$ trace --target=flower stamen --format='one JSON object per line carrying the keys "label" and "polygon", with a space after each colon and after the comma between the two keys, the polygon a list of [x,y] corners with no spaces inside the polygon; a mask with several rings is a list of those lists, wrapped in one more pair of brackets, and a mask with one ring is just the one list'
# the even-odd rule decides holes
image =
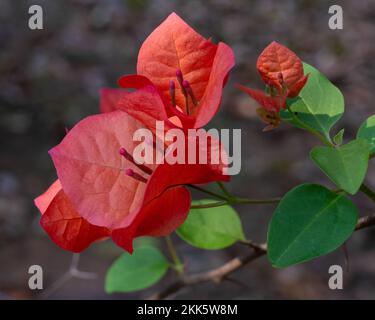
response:
{"label": "flower stamen", "polygon": [[171,98],[172,106],[174,107],[176,106],[175,93],[175,84],[173,80],[170,80],[170,84],[169,89]]}
{"label": "flower stamen", "polygon": [[184,96],[188,95],[187,94],[183,85],[184,78],[183,77],[182,71],[179,69],[177,69],[176,72],[176,76],[181,89]]}
{"label": "flower stamen", "polygon": [[280,71],[280,73],[278,73],[278,79],[282,89],[281,90],[280,96],[281,95],[285,95],[287,93],[287,89],[284,79],[283,75]]}
{"label": "flower stamen", "polygon": [[195,106],[199,105],[198,104],[198,101],[195,96],[189,82],[187,80],[183,80],[183,86],[185,89],[185,90],[187,93],[191,98],[194,105]]}
{"label": "flower stamen", "polygon": [[133,178],[141,182],[146,183],[147,183],[148,180],[139,174],[137,173],[133,170],[129,168],[124,172],[128,175],[128,176]]}
{"label": "flower stamen", "polygon": [[280,71],[280,73],[278,73],[278,78],[280,85],[283,85],[284,84],[284,80],[283,75]]}
{"label": "flower stamen", "polygon": [[184,80],[182,72],[180,69],[177,69],[176,74],[177,79],[179,83],[181,90],[185,98],[186,111],[187,115],[190,115],[189,105],[188,96],[187,92],[183,84],[184,82]]}
{"label": "flower stamen", "polygon": [[126,151],[126,149],[122,147],[121,149],[120,147],[119,154],[121,155],[126,159],[132,163],[145,173],[149,175],[151,175],[153,171],[153,170],[146,166],[145,165],[136,163],[133,157],[130,153]]}

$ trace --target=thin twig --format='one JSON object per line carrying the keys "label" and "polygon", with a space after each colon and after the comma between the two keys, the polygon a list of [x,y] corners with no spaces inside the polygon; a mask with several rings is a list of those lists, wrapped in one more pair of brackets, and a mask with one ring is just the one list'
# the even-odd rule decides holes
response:
{"label": "thin twig", "polygon": [[198,209],[211,208],[218,207],[226,205],[228,205],[228,201],[218,201],[216,202],[210,203],[199,205],[191,205],[190,209]]}
{"label": "thin twig", "polygon": [[363,184],[360,187],[360,191],[361,191],[367,196],[374,202],[375,202],[375,194],[365,183],[361,183]]}
{"label": "thin twig", "polygon": [[227,200],[227,197],[221,195],[209,190],[203,188],[196,185],[190,184],[188,185],[186,186],[188,186],[199,191],[210,195],[222,200]]}
{"label": "thin twig", "polygon": [[185,287],[190,286],[201,283],[212,281],[218,283],[224,279],[228,275],[245,265],[258,258],[266,253],[265,251],[254,251],[254,252],[242,258],[237,257],[231,260],[225,264],[219,267],[206,272],[196,274],[184,277],[171,285],[164,290],[148,298],[151,300],[157,300],[164,299],[176,293]]}
{"label": "thin twig", "polygon": [[233,197],[231,193],[228,190],[223,183],[224,182],[218,181],[217,184],[222,191],[225,195],[227,198],[231,198]]}
{"label": "thin twig", "polygon": [[277,203],[281,201],[282,197],[274,197],[274,198],[256,199],[237,198],[236,197],[233,203],[234,204],[270,204]]}
{"label": "thin twig", "polygon": [[346,271],[348,274],[350,271],[350,262],[348,249],[346,241],[342,246],[342,248],[344,255]]}
{"label": "thin twig", "polygon": [[173,262],[173,265],[172,265],[179,274],[182,274],[184,271],[184,266],[179,257],[177,253],[176,249],[170,236],[166,236],[165,238],[168,250],[170,255]]}
{"label": "thin twig", "polygon": [[241,241],[240,242],[240,243],[248,246],[254,249],[254,250],[267,251],[267,247],[266,244],[258,244],[251,240],[243,240]]}
{"label": "thin twig", "polygon": [[[151,300],[158,300],[167,298],[181,290],[182,288],[205,282],[211,282],[219,283],[232,273],[247,264],[266,254],[267,251],[264,249],[255,249],[252,253],[247,255],[243,257],[237,257],[233,259],[221,266],[208,271],[187,276],[182,277],[181,279],[172,284],[164,290],[148,298]],[[261,248],[266,245],[260,243],[257,247]]]}
{"label": "thin twig", "polygon": [[[223,280],[237,270],[257,259],[265,255],[267,252],[266,244],[258,244],[250,240],[245,240],[240,242],[251,247],[252,251],[251,253],[242,257],[237,257],[227,262],[223,265],[208,271],[184,276],[163,290],[149,297],[150,300],[166,299],[177,293],[183,288],[206,282],[212,282],[217,283]],[[355,230],[360,230],[375,225],[375,215],[361,217],[357,223]]]}
{"label": "thin twig", "polygon": [[375,225],[375,215],[371,215],[369,216],[361,217],[358,221],[355,230],[359,230],[365,228]]}
{"label": "thin twig", "polygon": [[67,272],[66,272],[58,279],[47,289],[42,292],[39,296],[39,299],[47,299],[63,286],[69,281],[74,278],[82,279],[87,280],[93,280],[97,278],[97,274],[96,273],[80,271],[78,268],[80,258],[80,254],[73,254],[72,258],[71,263]]}

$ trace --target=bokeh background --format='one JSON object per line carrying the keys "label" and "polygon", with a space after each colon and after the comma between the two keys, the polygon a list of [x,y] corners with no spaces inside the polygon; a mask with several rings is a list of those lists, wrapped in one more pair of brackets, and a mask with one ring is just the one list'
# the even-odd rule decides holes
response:
{"label": "bokeh background", "polygon": [[[80,269],[98,274],[95,280],[71,279],[47,295],[27,289],[28,267],[37,263],[44,268],[44,285],[48,290],[67,270],[73,256],[54,245],[39,227],[39,213],[33,205],[33,198],[43,192],[55,178],[55,172],[47,151],[59,142],[65,133],[65,127],[70,128],[85,116],[98,112],[98,89],[104,86],[114,87],[119,76],[126,73],[134,73],[138,49],[145,38],[170,12],[175,11],[204,36],[228,43],[235,51],[237,64],[225,89],[221,111],[209,126],[227,128],[242,128],[242,170],[240,175],[233,178],[228,188],[238,195],[250,197],[280,196],[297,184],[311,182],[332,186],[309,159],[308,152],[318,141],[307,133],[284,125],[272,132],[262,133],[264,125],[255,117],[255,107],[248,97],[232,87],[235,82],[262,88],[255,66],[257,56],[269,42],[276,40],[288,46],[307,62],[321,70],[344,92],[347,111],[333,132],[345,127],[345,139],[353,137],[360,123],[374,112],[375,64],[375,0],[333,2],[322,0],[280,1],[212,0],[197,1],[137,0],[48,0],[42,1],[0,0],[0,298],[9,299],[116,299],[145,298],[175,279],[172,272],[158,285],[140,293],[106,295],[103,288],[106,269],[122,252],[108,241],[92,246],[80,256]],[[353,235],[348,244],[350,270],[344,274],[344,290],[332,291],[327,286],[329,266],[333,264],[345,265],[344,253],[340,250],[311,262],[281,270],[273,269],[264,257],[235,273],[233,277],[241,283],[202,284],[185,290],[174,298],[283,299],[371,299],[375,297],[375,230],[367,229]],[[204,271],[249,250],[238,244],[227,250],[206,251],[193,248],[175,237],[179,252],[187,263],[189,272]],[[274,206],[238,206],[247,237],[259,242],[265,241],[267,228]],[[44,8],[44,30],[28,30],[28,6],[39,3]],[[328,9],[331,4],[341,4],[344,11],[344,30],[328,29]],[[364,216],[375,210],[367,199],[359,195],[354,198]],[[367,184],[375,186],[375,171],[370,165]]]}

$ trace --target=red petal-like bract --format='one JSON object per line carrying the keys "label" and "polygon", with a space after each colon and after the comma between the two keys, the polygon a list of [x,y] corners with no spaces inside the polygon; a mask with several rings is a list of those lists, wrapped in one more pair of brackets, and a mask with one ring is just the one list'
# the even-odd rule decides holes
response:
{"label": "red petal-like bract", "polygon": [[280,82],[280,74],[282,74],[282,79],[287,89],[287,97],[296,97],[307,81],[307,76],[304,76],[302,61],[295,53],[286,47],[274,41],[263,50],[258,59],[257,64],[257,69],[265,83],[274,86],[279,89],[280,94],[282,91],[282,86]]}
{"label": "red petal-like bract", "polygon": [[[212,150],[210,145],[216,140],[209,140],[206,148],[208,164],[177,164],[171,165],[167,163],[156,165],[146,165],[154,171],[150,176],[142,172],[139,168],[119,154],[119,148],[124,147],[131,155],[137,143],[133,142],[133,134],[138,129],[144,128],[144,124],[125,112],[117,111],[88,117],[72,128],[60,144],[50,151],[63,189],[72,205],[76,209],[80,216],[92,224],[110,229],[114,241],[131,253],[133,238],[142,235],[165,235],[176,229],[185,219],[188,213],[190,204],[190,192],[182,185],[205,183],[222,180],[228,180],[230,176],[224,175],[225,163],[210,164]],[[126,169],[131,169],[144,177],[148,183],[142,182],[129,176],[125,173]],[[128,95],[130,96],[143,91],[137,91]],[[151,115],[147,121],[151,123]]]}
{"label": "red petal-like bract", "polygon": [[75,211],[66,195],[62,189],[60,181],[56,180],[48,189],[44,194],[35,199],[35,203],[42,215],[40,223],[43,228],[55,243],[64,249],[74,252],[80,252],[87,248],[92,242],[109,236],[109,230],[105,228],[95,226],[90,224]]}
{"label": "red petal-like bract", "polygon": [[95,226],[91,224],[81,217],[75,210],[63,190],[60,190],[54,198],[40,220],[41,225],[55,243],[64,249],[74,252],[80,252],[87,248],[94,241],[108,237],[110,232],[107,228]]}
{"label": "red petal-like bract", "polygon": [[[223,43],[216,45],[204,38],[196,32],[177,15],[173,12],[166,20],[153,31],[143,44],[138,55],[137,73],[150,79],[162,96],[163,101],[167,101],[170,106],[170,97],[169,88],[171,79],[176,82],[176,105],[186,113],[185,99],[176,77],[176,71],[181,70],[184,79],[188,81],[196,98],[199,102],[199,106],[193,106],[193,102],[189,96],[189,103],[192,115],[180,118],[184,127],[201,127],[208,123],[217,111],[221,101],[222,89],[229,71],[234,65],[234,54],[230,47]],[[186,118],[191,118],[188,122]]]}
{"label": "red petal-like bract", "polygon": [[126,250],[131,253],[133,250],[133,238],[140,236],[166,236],[172,232],[183,223],[187,216],[190,208],[191,199],[189,191],[184,187],[175,187],[165,191],[161,196],[156,198],[144,206],[142,210],[137,215],[129,226],[124,228],[114,230],[112,233],[112,238],[114,242]]}
{"label": "red petal-like bract", "polygon": [[[128,93],[125,99],[121,99],[118,105],[119,109],[124,111],[136,119],[140,121],[147,127],[154,130],[156,124],[156,120],[165,122],[165,126],[166,125],[174,126],[168,121],[168,115],[161,97],[158,91],[155,86],[149,84],[133,92]],[[128,77],[122,77],[123,83],[129,79],[127,78],[133,78],[133,76],[126,76]],[[139,76],[134,76],[136,78]]]}
{"label": "red petal-like bract", "polygon": [[102,113],[111,112],[117,110],[118,110],[118,103],[128,92],[127,90],[123,89],[102,88],[100,91],[100,112]]}
{"label": "red petal-like bract", "polygon": [[[110,235],[117,244],[132,253],[133,238],[144,235],[164,236],[176,229],[185,219],[189,211],[191,200],[189,191],[184,185],[228,180],[229,176],[224,174],[226,167],[225,160],[216,164],[210,164],[211,157],[218,152],[213,146],[216,141],[213,137],[201,148],[199,143],[194,144],[196,154],[203,148],[207,155],[208,164],[159,164],[147,165],[152,173],[142,170],[126,157],[118,154],[121,147],[131,154],[139,143],[132,140],[136,130],[147,128],[155,134],[157,120],[164,121],[165,130],[178,127],[185,129],[202,127],[216,114],[221,100],[222,89],[234,64],[234,55],[230,47],[223,43],[216,45],[199,35],[173,12],[146,40],[138,53],[137,75],[123,76],[118,83],[123,88],[135,88],[134,92],[121,89],[102,89],[101,94],[101,114],[84,119],[71,129],[61,143],[50,151],[59,179],[49,190],[35,201],[43,214],[41,224],[55,242],[65,249],[78,252],[87,247],[92,241]],[[186,107],[186,99],[181,88],[182,83],[188,90],[189,113]],[[174,91],[176,105],[172,105],[170,89]],[[221,158],[227,155],[219,147]],[[202,129],[201,135],[207,138],[207,133]],[[174,154],[171,150],[166,156]],[[189,136],[184,142],[191,141]],[[177,71],[183,74],[179,77]],[[165,141],[165,146],[171,145]]]}
{"label": "red petal-like bract", "polygon": [[246,86],[238,85],[237,83],[236,87],[245,92],[252,98],[258,102],[263,108],[269,111],[273,111],[278,112],[285,107],[286,100],[286,96],[280,96],[272,97],[267,95],[262,91],[245,87]]}
{"label": "red petal-like bract", "polygon": [[61,183],[57,178],[57,180],[53,182],[49,188],[42,194],[35,199],[34,202],[36,206],[43,215],[46,210],[58,192],[62,189],[61,184]]}
{"label": "red petal-like bract", "polygon": [[142,204],[142,199],[145,188],[145,184],[126,175],[125,170],[130,168],[135,171],[140,171],[136,166],[123,158],[119,153],[119,148],[124,147],[131,155],[136,144],[133,140],[133,134],[138,128],[143,128],[143,124],[121,111],[116,111],[88,117],[81,121],[70,131],[59,145],[50,150],[50,154],[53,160],[60,180],[64,190],[81,216],[88,220],[92,224],[113,229],[126,224],[126,218],[129,212],[138,211]]}
{"label": "red petal-like bract", "polygon": [[292,86],[288,89],[288,97],[292,98],[298,96],[300,92],[305,85],[308,79],[309,75],[310,74],[308,74],[304,76]]}
{"label": "red petal-like bract", "polygon": [[[154,119],[164,121],[168,124],[186,129],[195,127],[196,119],[193,117],[187,115],[177,108],[172,106],[166,97],[162,95],[157,87],[149,80],[146,77],[137,75],[127,75],[120,78],[118,82],[121,87],[126,88],[139,89],[135,92],[129,93],[126,98],[121,100],[118,106],[120,109],[128,113],[138,119],[141,115],[142,122],[151,127],[155,125],[153,118]],[[174,118],[178,118],[178,121],[171,121],[174,123],[169,123],[169,121]],[[152,120],[153,124],[149,124],[149,120]]]}

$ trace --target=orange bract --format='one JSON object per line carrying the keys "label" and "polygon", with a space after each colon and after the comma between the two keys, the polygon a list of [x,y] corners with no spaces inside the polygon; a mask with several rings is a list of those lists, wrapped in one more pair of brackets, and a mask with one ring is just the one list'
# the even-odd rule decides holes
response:
{"label": "orange bract", "polygon": [[257,68],[264,82],[269,85],[277,88],[280,94],[283,94],[282,89],[284,83],[287,90],[287,97],[293,97],[297,96],[307,80],[307,76],[304,75],[302,61],[295,53],[286,47],[274,41],[263,50],[258,59],[257,64]]}
{"label": "orange bract", "polygon": [[[206,89],[217,49],[217,45],[204,38],[196,32],[177,15],[173,12],[161,25],[156,28],[144,42],[139,51],[137,69],[137,73],[150,79],[160,90],[165,96],[169,96],[169,79],[176,79],[176,70],[181,70],[185,79],[189,81],[198,100],[202,98]],[[186,103],[180,87],[176,87],[176,103],[181,107]]]}
{"label": "orange bract", "polygon": [[125,97],[128,92],[127,90],[123,89],[102,88],[100,91],[100,112],[105,113],[114,111],[118,109],[117,105],[121,98]]}
{"label": "orange bract", "polygon": [[116,111],[99,115],[90,116],[78,123],[67,135],[61,143],[49,152],[54,162],[60,180],[64,190],[81,216],[92,224],[109,228],[115,228],[127,223],[127,218],[131,212],[136,212],[141,206],[143,193],[146,185],[130,177],[123,172],[129,167],[137,171],[136,167],[122,158],[119,154],[119,148],[124,147],[131,153],[137,144],[132,140],[133,132],[139,128],[143,128],[143,124],[120,111]]}
{"label": "orange bract", "polygon": [[[296,97],[305,85],[308,79],[308,74],[305,77],[302,62],[296,54],[287,48],[274,41],[263,50],[258,59],[257,64],[257,69],[268,89],[268,95],[262,91],[245,87],[241,85],[236,85],[239,89],[245,92],[267,111],[273,113],[277,113],[286,108],[286,99]],[[270,127],[274,128],[276,124],[272,123]],[[275,122],[278,124],[280,119]]]}
{"label": "orange bract", "polygon": [[[141,47],[138,55],[137,72],[138,76],[149,79],[158,91],[164,103],[164,107],[169,117],[176,116],[180,119],[183,128],[197,128],[206,125],[216,113],[221,101],[222,89],[225,84],[229,71],[234,65],[234,55],[232,49],[224,43],[213,44],[210,39],[205,39],[194,30],[176,14],[174,12],[156,28],[145,41]],[[145,81],[134,76],[126,76],[119,80],[120,87],[129,88],[140,88],[140,84],[148,85]],[[189,88],[190,96],[182,86],[182,79]],[[171,81],[173,86],[173,99],[170,95]]]}
{"label": "orange bract", "polygon": [[[60,144],[50,151],[59,179],[41,196],[34,201],[42,213],[41,225],[55,242],[62,248],[76,252],[83,250],[92,242],[105,236],[111,236],[118,245],[132,253],[133,238],[143,235],[161,236],[168,234],[177,228],[185,219],[188,214],[191,200],[189,191],[183,185],[207,183],[213,181],[228,180],[229,176],[222,174],[226,165],[222,161],[218,164],[211,164],[211,142],[206,145],[207,164],[188,164],[187,158],[184,164],[147,164],[147,169],[135,163],[131,155],[138,143],[133,141],[134,132],[139,129],[147,129],[145,123],[152,123],[152,115],[136,113],[139,119],[146,118],[144,123],[121,110],[88,117],[72,128]],[[126,95],[142,101],[151,100],[153,96],[146,98],[138,95],[145,91],[140,90]],[[134,172],[138,178],[127,173]],[[124,98],[131,104],[131,99]],[[186,149],[188,144],[184,143]]]}
{"label": "orange bract", "polygon": [[88,247],[92,242],[109,236],[110,232],[107,228],[95,226],[91,224],[81,217],[73,207],[69,199],[61,188],[51,202],[47,209],[42,216],[40,223],[44,229],[53,240],[57,244],[63,248],[75,252],[80,252]]}
{"label": "orange bract", "polygon": [[262,91],[245,87],[246,86],[238,85],[237,83],[236,87],[245,92],[252,98],[258,102],[262,107],[268,111],[277,112],[281,110],[284,106],[285,105],[286,97],[284,96],[280,96],[272,97],[267,95]]}
{"label": "orange bract", "polygon": [[[133,142],[133,135],[139,129],[149,129],[153,138],[156,133],[156,121],[163,121],[166,130],[178,127],[186,129],[202,127],[216,114],[221,100],[222,90],[230,70],[234,64],[234,53],[225,43],[214,44],[197,33],[173,12],[145,41],[139,52],[137,70],[138,74],[125,76],[118,81],[122,89],[101,89],[100,109],[102,114],[85,118],[69,131],[63,141],[49,152],[53,160],[59,179],[41,196],[34,201],[42,214],[41,224],[53,241],[63,248],[76,252],[83,250],[92,242],[108,235],[120,246],[129,252],[133,250],[132,243],[134,238],[141,235],[164,236],[176,229],[186,219],[191,201],[189,190],[183,185],[207,183],[214,181],[225,181],[230,178],[225,173],[226,164],[222,162],[210,164],[210,158],[213,153],[210,147],[211,142],[207,142],[207,164],[191,164],[185,159],[185,164],[173,164],[163,163],[144,166],[136,163],[132,155],[139,142]],[[151,140],[152,152],[160,152]],[[161,156],[166,157],[172,153],[168,151]],[[203,148],[195,141],[198,150]],[[124,89],[137,89],[133,92]]]}

